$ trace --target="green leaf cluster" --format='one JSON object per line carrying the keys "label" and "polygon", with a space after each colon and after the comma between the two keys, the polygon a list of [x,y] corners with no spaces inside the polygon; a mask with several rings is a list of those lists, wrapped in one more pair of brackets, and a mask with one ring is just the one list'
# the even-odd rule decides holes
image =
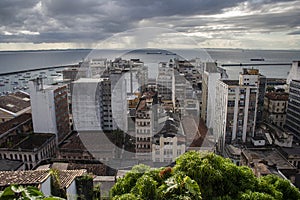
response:
{"label": "green leaf cluster", "polygon": [[193,151],[191,151],[182,155],[176,160],[176,164],[173,168],[169,167],[156,169],[151,169],[147,166],[143,165],[136,166],[122,178],[120,178],[111,190],[111,195],[113,200],[130,199],[137,199],[141,200],[152,199],[166,200],[173,199],[226,200],[290,200],[300,200],[300,193],[298,189],[292,185],[288,180],[284,180],[277,176],[271,175],[259,178],[255,177],[251,169],[244,166],[237,166],[229,160],[212,153],[205,154]]}
{"label": "green leaf cluster", "polygon": [[0,199],[3,200],[10,200],[14,199],[21,200],[63,200],[62,198],[56,197],[45,197],[44,194],[35,187],[30,186],[26,187],[14,185],[12,185],[4,189],[4,191],[0,192]]}

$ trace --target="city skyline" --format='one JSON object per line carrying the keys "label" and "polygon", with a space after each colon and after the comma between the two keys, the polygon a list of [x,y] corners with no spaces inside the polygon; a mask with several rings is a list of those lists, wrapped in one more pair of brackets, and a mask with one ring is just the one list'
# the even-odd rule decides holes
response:
{"label": "city skyline", "polygon": [[[147,47],[160,48],[164,45],[176,48],[232,48],[255,49],[300,49],[300,27],[298,13],[300,6],[300,1],[262,0],[239,1],[235,0],[227,1],[174,1],[170,2],[164,1],[93,1],[78,1],[70,3],[66,1],[30,0],[32,1],[21,2],[1,1],[0,6],[0,50],[58,49],[79,48],[95,48],[100,42],[124,33],[126,41],[120,40],[125,44],[130,43],[131,47]],[[152,43],[140,44],[146,41],[126,35],[133,30],[138,30],[153,27],[164,29],[164,34],[159,34]],[[142,33],[147,39],[147,30]],[[185,38],[190,38],[191,42]]]}

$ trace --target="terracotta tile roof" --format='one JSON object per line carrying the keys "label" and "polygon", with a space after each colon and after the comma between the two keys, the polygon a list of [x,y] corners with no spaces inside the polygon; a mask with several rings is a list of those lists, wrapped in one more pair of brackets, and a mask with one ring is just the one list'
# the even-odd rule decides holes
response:
{"label": "terracotta tile roof", "polygon": [[48,170],[37,170],[33,171],[0,171],[0,186],[7,186],[12,184],[27,185],[31,185],[38,184],[42,183],[48,178],[49,174]]}
{"label": "terracotta tile roof", "polygon": [[0,96],[0,108],[4,109],[11,112],[16,113],[22,110],[31,106],[30,101],[30,97],[28,94],[20,92],[19,92],[5,96]]}
{"label": "terracotta tile roof", "polygon": [[21,115],[19,115],[19,116],[8,121],[4,122],[0,124],[0,135],[15,127],[17,127],[15,126],[23,123],[27,121],[32,119],[32,117],[30,113],[25,113]]}
{"label": "terracotta tile roof", "polygon": [[[50,175],[48,168],[47,170],[39,170],[19,171],[0,171],[0,187],[3,186],[7,186],[12,184],[25,185],[35,185],[43,183]],[[70,185],[76,177],[84,175],[86,172],[86,170],[82,169],[78,170],[67,170],[59,171],[59,175],[62,187],[69,187]]]}
{"label": "terracotta tile roof", "polygon": [[61,186],[64,188],[68,188],[73,181],[76,177],[81,176],[85,174],[86,174],[86,170],[82,169],[78,170],[67,170],[59,171],[59,175],[61,183]]}

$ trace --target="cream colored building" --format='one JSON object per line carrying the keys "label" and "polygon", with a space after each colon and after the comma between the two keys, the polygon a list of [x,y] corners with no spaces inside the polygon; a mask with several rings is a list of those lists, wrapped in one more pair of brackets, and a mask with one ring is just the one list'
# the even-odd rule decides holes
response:
{"label": "cream colored building", "polygon": [[158,134],[154,136],[154,140],[152,146],[152,161],[155,162],[173,162],[179,156],[184,153],[186,149],[185,138],[184,136],[176,134],[177,133],[166,133],[164,134]]}
{"label": "cream colored building", "polygon": [[289,94],[288,93],[272,92],[268,92],[270,93],[266,93],[264,100],[264,119],[268,122],[277,126],[281,127],[285,124],[287,107]]}

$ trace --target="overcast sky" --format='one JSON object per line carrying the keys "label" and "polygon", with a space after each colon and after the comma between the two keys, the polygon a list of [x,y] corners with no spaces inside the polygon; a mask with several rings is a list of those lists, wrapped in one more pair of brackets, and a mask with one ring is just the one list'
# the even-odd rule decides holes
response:
{"label": "overcast sky", "polygon": [[[93,48],[104,40],[109,41],[111,37],[132,30],[140,30],[146,27],[153,27],[170,30],[168,34],[157,34],[156,40],[147,43],[150,48],[176,41],[174,47],[193,48],[197,46],[201,48],[238,48],[261,49],[300,49],[300,0],[250,0],[246,1],[238,0],[115,0],[111,1],[95,0],[0,0],[0,50],[25,49],[48,49],[71,48]],[[138,46],[142,39],[131,39],[126,42],[133,46]],[[144,39],[148,38],[147,31],[143,31]],[[186,37],[190,37],[194,44],[190,44]],[[151,38],[155,33],[152,28],[150,32]]]}

